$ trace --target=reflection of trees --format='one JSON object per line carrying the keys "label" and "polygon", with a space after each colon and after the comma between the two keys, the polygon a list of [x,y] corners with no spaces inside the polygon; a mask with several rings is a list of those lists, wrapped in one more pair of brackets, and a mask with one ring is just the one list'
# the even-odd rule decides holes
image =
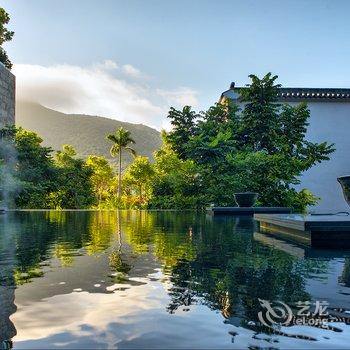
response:
{"label": "reflection of trees", "polygon": [[152,249],[155,256],[161,260],[165,268],[170,268],[182,260],[194,260],[196,247],[192,243],[192,236],[193,234],[191,226],[197,220],[198,222],[198,216],[192,213],[160,212],[132,212],[124,212],[126,225],[125,230],[127,242],[130,244],[134,252],[140,254],[147,253]]}
{"label": "reflection of trees", "polygon": [[[104,251],[108,248],[109,264],[116,282],[124,281],[131,268],[131,262],[134,257],[141,254],[154,254],[162,264],[164,273],[170,281],[169,294],[171,301],[167,307],[168,313],[174,313],[179,309],[189,311],[192,304],[201,303],[215,310],[220,310],[228,322],[239,322],[256,321],[260,305],[258,299],[281,300],[288,303],[309,299],[305,286],[305,278],[311,274],[321,274],[327,264],[327,259],[298,259],[285,252],[263,244],[253,238],[254,226],[251,219],[210,218],[191,212],[145,212],[141,211],[93,212],[64,212],[44,212],[12,213],[15,224],[10,229],[13,239],[15,260],[11,277],[14,284],[22,284],[42,275],[42,262],[53,257],[58,259],[63,267],[73,263],[75,255],[87,253],[92,255]],[[344,284],[349,284],[350,262],[347,258],[341,280]]]}
{"label": "reflection of trees", "polygon": [[116,226],[117,246],[115,250],[110,254],[109,259],[109,265],[112,271],[117,274],[114,277],[115,282],[122,282],[125,280],[126,274],[130,271],[131,267],[126,261],[126,256],[125,258],[122,249],[122,230],[121,215],[121,211],[117,209],[116,216]]}
{"label": "reflection of trees", "polygon": [[12,230],[16,248],[16,265],[14,268],[14,275],[15,281],[18,285],[29,282],[35,277],[39,277],[43,275],[41,264],[42,262],[51,258],[57,258],[63,267],[70,266],[73,264],[75,255],[81,255],[80,249],[84,249],[87,254],[92,255],[103,251],[109,247],[114,236],[117,224],[115,212],[77,212],[55,211],[48,211],[46,212],[24,212],[13,214],[16,222],[16,229]]}
{"label": "reflection of trees", "polygon": [[136,253],[148,252],[152,249],[155,255],[162,261],[165,273],[169,276],[172,286],[169,290],[171,301],[166,309],[173,314],[177,309],[188,310],[190,305],[196,303],[203,303],[213,309],[219,309],[228,321],[240,319],[242,323],[250,321],[258,321],[257,317],[261,307],[258,299],[275,300],[281,300],[291,304],[300,300],[309,300],[310,296],[306,293],[305,278],[311,272],[324,271],[326,262],[315,260],[300,260],[283,251],[265,245],[253,239],[254,225],[250,218],[216,218],[207,221],[204,216],[191,213],[151,212],[147,213],[137,212],[133,213],[128,212],[123,214],[123,221],[127,224],[125,230],[128,242]]}
{"label": "reflection of trees", "polygon": [[10,316],[16,311],[15,298],[15,281],[13,276],[13,272],[16,262],[15,250],[16,252],[15,243],[12,233],[16,228],[16,225],[3,217],[0,221],[0,347],[2,346],[4,341],[8,341],[17,334],[17,332],[14,325],[10,319]]}
{"label": "reflection of trees", "polygon": [[[197,249],[197,255],[195,261],[181,262],[174,267],[171,280],[174,285],[184,285],[184,281],[191,285],[191,290],[195,292],[198,300],[214,309],[220,309],[225,318],[236,317],[247,321],[257,320],[258,311],[261,310],[258,298],[269,300],[282,300],[288,303],[310,299],[305,290],[305,284],[303,276],[296,267],[296,259],[284,252],[273,249],[253,240],[252,231],[237,231],[229,222],[216,224],[214,220],[212,225],[208,223],[206,227],[205,243],[202,249]],[[226,229],[222,228],[223,223]]]}

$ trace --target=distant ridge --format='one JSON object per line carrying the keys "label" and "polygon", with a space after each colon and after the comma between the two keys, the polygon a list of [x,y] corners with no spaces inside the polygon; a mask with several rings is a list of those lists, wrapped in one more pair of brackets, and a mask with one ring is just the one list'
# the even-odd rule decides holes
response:
{"label": "distant ridge", "polygon": [[[30,102],[17,101],[16,108],[16,124],[26,129],[36,132],[43,138],[45,146],[50,146],[55,150],[59,150],[63,144],[70,144],[74,146],[77,151],[79,157],[84,158],[91,154],[106,156],[112,162],[117,162],[109,154],[111,143],[105,139],[106,134],[114,132],[118,127],[123,127],[131,132],[132,136],[136,142],[134,146],[138,155],[145,155],[152,158],[154,151],[160,148],[161,144],[160,132],[150,127],[140,124],[134,124],[101,117],[77,114],[66,114],[45,107],[39,104]],[[133,159],[130,155],[124,154],[124,161],[128,163]]]}

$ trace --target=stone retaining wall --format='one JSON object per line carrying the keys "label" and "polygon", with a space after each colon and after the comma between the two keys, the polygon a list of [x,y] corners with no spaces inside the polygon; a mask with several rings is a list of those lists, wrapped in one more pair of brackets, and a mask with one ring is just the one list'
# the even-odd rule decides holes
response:
{"label": "stone retaining wall", "polygon": [[0,127],[7,125],[11,125],[15,124],[15,77],[4,65],[0,63]]}

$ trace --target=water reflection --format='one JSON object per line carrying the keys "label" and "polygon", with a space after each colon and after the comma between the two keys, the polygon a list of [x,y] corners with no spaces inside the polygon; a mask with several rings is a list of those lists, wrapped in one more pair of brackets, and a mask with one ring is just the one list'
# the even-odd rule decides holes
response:
{"label": "water reflection", "polygon": [[296,246],[258,232],[252,219],[246,218],[221,217],[215,218],[195,213],[121,211],[117,212],[14,212],[0,216],[0,272],[1,284],[0,335],[1,341],[13,338],[17,347],[35,348],[46,347],[54,348],[139,347],[255,347],[293,347],[330,346],[346,347],[350,339],[346,324],[337,324],[333,331],[303,326],[285,327],[279,330],[260,326],[257,313],[262,310],[258,298],[272,301],[281,300],[291,305],[299,301],[327,300],[333,308],[349,309],[350,255],[346,252],[325,251]]}

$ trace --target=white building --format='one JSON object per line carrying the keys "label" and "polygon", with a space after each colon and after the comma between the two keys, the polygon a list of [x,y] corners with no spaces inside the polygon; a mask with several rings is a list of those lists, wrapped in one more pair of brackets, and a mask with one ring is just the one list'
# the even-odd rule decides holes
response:
{"label": "white building", "polygon": [[[294,105],[302,102],[306,102],[310,110],[311,115],[307,135],[308,140],[314,142],[321,142],[325,141],[335,144],[336,151],[331,156],[331,160],[323,162],[315,166],[303,174],[301,179],[301,183],[297,188],[307,188],[322,199],[315,208],[318,211],[339,211],[350,210],[344,199],[337,178],[342,175],[350,175],[350,89],[324,88],[280,88],[279,102]],[[240,87],[235,87],[232,83],[230,89],[222,93],[220,98],[220,102],[227,98],[239,103],[239,93]]]}

